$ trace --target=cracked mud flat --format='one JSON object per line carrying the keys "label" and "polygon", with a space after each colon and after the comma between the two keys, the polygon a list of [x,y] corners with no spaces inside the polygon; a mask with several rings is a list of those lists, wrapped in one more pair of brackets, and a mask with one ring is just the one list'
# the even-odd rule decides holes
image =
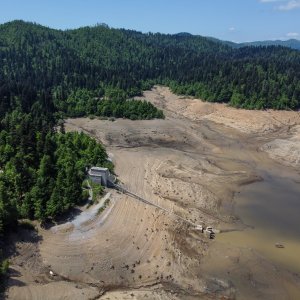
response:
{"label": "cracked mud flat", "polygon": [[[211,241],[185,224],[162,211],[111,190],[111,205],[99,216],[85,212],[89,219],[85,222],[71,222],[47,230],[41,229],[35,237],[25,231],[13,240],[18,251],[11,259],[12,276],[7,294],[8,299],[236,299],[293,299],[300,289],[298,275],[274,264],[255,249],[234,245],[219,237],[227,234],[218,234],[216,240]],[[293,163],[295,158],[290,159],[292,167],[284,167],[273,160],[268,145],[278,139],[284,141],[276,145],[280,148],[288,138],[297,144],[297,127],[300,123],[299,114],[291,112],[266,112],[240,111],[218,104],[204,103],[198,100],[184,98],[173,95],[167,88],[157,87],[145,93],[144,97],[163,109],[167,120],[138,121],[118,120],[114,122],[85,119],[70,119],[66,121],[66,129],[86,132],[105,144],[113,159],[120,181],[131,191],[162,206],[195,223],[210,225],[224,231],[241,230],[248,228],[234,214],[233,196],[242,191],[247,184],[264,180],[264,173],[257,170],[269,170],[275,173],[283,172],[299,181],[298,165]],[[285,163],[290,149],[282,149],[282,160],[277,156],[281,163]],[[57,276],[51,277],[48,270],[53,271]]]}

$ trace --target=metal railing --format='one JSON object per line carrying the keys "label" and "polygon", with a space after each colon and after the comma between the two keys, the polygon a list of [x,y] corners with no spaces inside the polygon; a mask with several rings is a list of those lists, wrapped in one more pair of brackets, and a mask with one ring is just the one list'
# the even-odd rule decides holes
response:
{"label": "metal railing", "polygon": [[184,222],[194,227],[198,227],[199,225],[192,222],[180,216],[172,211],[169,210],[159,205],[140,196],[128,190],[122,186],[118,185],[119,184],[114,184],[114,187],[125,194],[126,194],[142,202],[155,207],[167,213],[175,218],[179,219]]}

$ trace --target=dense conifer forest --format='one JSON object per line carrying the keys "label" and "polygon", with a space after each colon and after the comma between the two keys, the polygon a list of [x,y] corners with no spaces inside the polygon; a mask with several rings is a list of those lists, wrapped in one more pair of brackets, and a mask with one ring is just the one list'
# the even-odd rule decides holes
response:
{"label": "dense conifer forest", "polygon": [[86,175],[86,168],[92,165],[108,167],[113,172],[113,165],[108,160],[107,154],[103,146],[88,136],[82,133],[65,133],[63,123],[58,126],[60,119],[56,117],[51,95],[44,93],[37,95],[25,90],[20,97],[13,97],[16,101],[14,109],[7,111],[2,117],[0,124],[0,290],[8,265],[6,259],[1,263],[1,249],[5,241],[5,233],[17,227],[18,219],[36,219],[42,222],[53,218],[86,201],[87,195],[84,191],[82,185]]}
{"label": "dense conifer forest", "polygon": [[300,51],[278,46],[262,47],[244,47],[235,49],[223,43],[203,37],[186,34],[169,35],[148,33],[144,34],[135,31],[110,28],[104,24],[95,26],[63,31],[50,29],[36,24],[18,21],[0,25],[0,99],[6,97],[6,101],[1,101],[0,115],[7,110],[7,106],[14,105],[12,98],[6,95],[7,91],[22,94],[22,89],[30,88],[39,91],[49,91],[53,95],[55,105],[66,113],[77,114],[73,101],[66,101],[71,92],[76,92],[77,89],[86,89],[93,92],[93,98],[89,101],[95,113],[101,115],[103,109],[94,106],[101,106],[102,99],[123,101],[127,98],[140,94],[142,90],[158,83],[170,86],[174,92],[194,96],[208,101],[225,102],[237,107],[256,109],[270,108],[281,109],[297,109],[300,104]]}
{"label": "dense conifer forest", "polygon": [[[75,117],[93,115],[97,116],[136,119],[164,118],[164,114],[150,103],[130,99],[156,84],[168,85],[175,93],[188,95],[208,101],[224,102],[237,107],[255,109],[273,108],[278,109],[300,109],[300,52],[279,46],[261,47],[244,47],[235,49],[223,43],[207,38],[185,34],[170,35],[149,33],[145,34],[131,30],[113,29],[104,24],[65,31],[51,29],[37,24],[16,21],[0,25],[0,225],[1,245],[5,231],[15,226],[19,218],[37,219],[43,221],[61,214],[84,200],[82,189],[86,166],[97,165],[112,167],[102,146],[84,134],[65,133],[62,125],[60,129],[58,124],[65,117]],[[5,261],[0,268],[0,277],[8,269]]]}

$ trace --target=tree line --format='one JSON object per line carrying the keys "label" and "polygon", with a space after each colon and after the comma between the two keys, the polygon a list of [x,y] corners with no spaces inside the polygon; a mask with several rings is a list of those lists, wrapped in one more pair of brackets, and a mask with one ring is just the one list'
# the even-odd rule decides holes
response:
{"label": "tree line", "polygon": [[[83,189],[83,182],[86,176],[86,168],[93,165],[107,167],[113,172],[113,164],[109,161],[105,148],[87,135],[83,133],[65,133],[63,124],[60,119],[60,115],[56,112],[51,94],[35,92],[24,88],[20,96],[14,96],[15,108],[9,109],[2,117],[0,123],[0,257],[0,276],[1,282],[8,267],[6,260],[2,261],[2,249],[6,232],[16,227],[19,219],[25,219],[38,220],[42,222],[53,219],[66,212],[71,208],[84,202],[87,196]],[[31,103],[26,103],[29,98]]]}
{"label": "tree line", "polygon": [[125,92],[116,88],[107,88],[103,94],[98,91],[97,93],[84,89],[79,89],[72,91],[65,102],[60,102],[61,106],[59,108],[61,112],[70,117],[96,116],[120,118],[125,118],[133,120],[144,120],[157,118],[161,119],[165,117],[162,110],[157,109],[154,105],[149,102],[132,99],[126,99],[127,96]]}
{"label": "tree line", "polygon": [[[155,84],[164,84],[170,87],[175,93],[189,95],[209,101],[228,103],[237,107],[256,109],[272,108],[281,109],[300,109],[300,52],[282,47],[246,47],[234,49],[225,44],[203,37],[184,34],[170,35],[149,33],[145,34],[136,31],[111,28],[101,25],[70,30],[55,30],[32,23],[15,21],[0,25],[0,235],[15,226],[19,218],[29,218],[43,221],[57,216],[83,201],[85,196],[82,192],[82,182],[84,178],[86,166],[95,165],[113,167],[108,161],[105,149],[94,140],[81,133],[64,133],[63,128],[57,130],[59,120],[67,116],[74,117],[91,115],[135,119],[163,118],[164,114],[149,102],[132,100],[134,96],[141,95],[142,91],[150,88]],[[7,263],[0,264],[0,278],[7,268]]]}
{"label": "tree line", "polygon": [[[90,100],[89,105],[100,106],[103,94],[108,94],[115,89],[114,93],[129,98],[141,94],[142,90],[156,84],[164,84],[170,86],[174,92],[194,96],[207,101],[224,102],[237,107],[263,109],[267,108],[284,109],[299,109],[300,87],[300,51],[278,46],[262,47],[243,47],[236,49],[216,40],[185,34],[170,35],[149,33],[145,34],[136,31],[110,28],[102,25],[62,31],[47,28],[37,24],[15,21],[0,26],[0,88],[4,85],[27,84],[37,90],[50,90],[58,107],[67,106],[66,99],[78,89],[87,89],[97,95]],[[109,102],[105,105],[115,106],[117,103]],[[70,103],[68,110],[73,110]],[[96,111],[101,115],[101,110]]]}

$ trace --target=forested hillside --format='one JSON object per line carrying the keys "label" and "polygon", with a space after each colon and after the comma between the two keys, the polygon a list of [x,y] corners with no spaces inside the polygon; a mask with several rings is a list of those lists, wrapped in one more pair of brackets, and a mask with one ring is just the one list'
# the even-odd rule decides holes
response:
{"label": "forested hillside", "polygon": [[[222,43],[206,38],[183,33],[175,35],[153,34],[144,34],[134,31],[118,29],[112,29],[105,25],[62,31],[20,21],[15,21],[0,25],[0,236],[0,249],[3,242],[2,235],[16,224],[19,218],[37,219],[42,221],[57,216],[83,201],[82,186],[86,166],[95,165],[113,167],[108,163],[105,149],[94,140],[83,134],[64,133],[63,127],[58,131],[59,123],[65,116],[76,117],[90,115],[136,119],[164,118],[164,114],[150,103],[130,99],[156,84],[167,84],[174,92],[201,98],[207,101],[225,102],[237,107],[254,108],[298,109],[300,105],[300,52],[282,47],[246,47],[235,49]],[[0,278],[7,269],[7,262],[0,266]]]}
{"label": "forested hillside", "polygon": [[60,131],[55,129],[59,120],[56,115],[50,94],[44,93],[37,95],[30,90],[23,90],[22,95],[13,97],[15,107],[2,116],[0,124],[0,292],[8,265],[6,260],[2,261],[2,247],[5,242],[5,233],[16,227],[18,219],[23,218],[42,221],[54,218],[86,200],[88,195],[83,191],[82,184],[86,176],[86,167],[93,165],[113,168],[112,164],[107,160],[107,154],[104,148],[93,139],[82,133],[64,133],[63,123],[60,127]]}
{"label": "forested hillside", "polygon": [[[52,93],[56,106],[65,113],[73,113],[75,103],[66,101],[69,95],[79,89],[86,89],[93,92],[89,102],[93,114],[103,115],[103,107],[101,103],[102,99],[122,101],[140,93],[143,89],[151,87],[155,82],[169,85],[176,93],[191,95],[209,101],[226,102],[238,107],[257,108],[295,109],[299,107],[300,91],[300,55],[298,51],[279,46],[263,47],[246,47],[235,49],[217,41],[202,37],[185,34],[170,35],[158,34],[144,34],[135,31],[112,29],[104,25],[64,31],[50,29],[36,24],[15,21],[0,26],[0,96],[2,100],[6,89],[16,92],[27,86],[37,90],[47,90]],[[5,103],[1,103],[1,111],[6,111],[7,106],[14,105],[12,99],[7,99]],[[116,108],[111,111],[111,115],[116,114]],[[113,105],[109,101],[106,105]]]}
{"label": "forested hillside", "polygon": [[275,46],[273,45],[288,47],[293,49],[300,50],[300,40],[294,39],[290,39],[288,40],[283,40],[285,41],[280,40],[264,41],[246,42],[247,43],[238,44],[240,47],[245,46]]}
{"label": "forested hillside", "polygon": [[210,37],[208,38],[212,40],[213,41],[218,42],[231,47],[234,48],[240,48],[250,46],[260,47],[263,46],[265,47],[270,46],[279,46],[286,47],[297,50],[300,50],[300,40],[295,39],[281,40],[271,40],[259,41],[247,42],[237,43],[229,41],[225,41]]}

